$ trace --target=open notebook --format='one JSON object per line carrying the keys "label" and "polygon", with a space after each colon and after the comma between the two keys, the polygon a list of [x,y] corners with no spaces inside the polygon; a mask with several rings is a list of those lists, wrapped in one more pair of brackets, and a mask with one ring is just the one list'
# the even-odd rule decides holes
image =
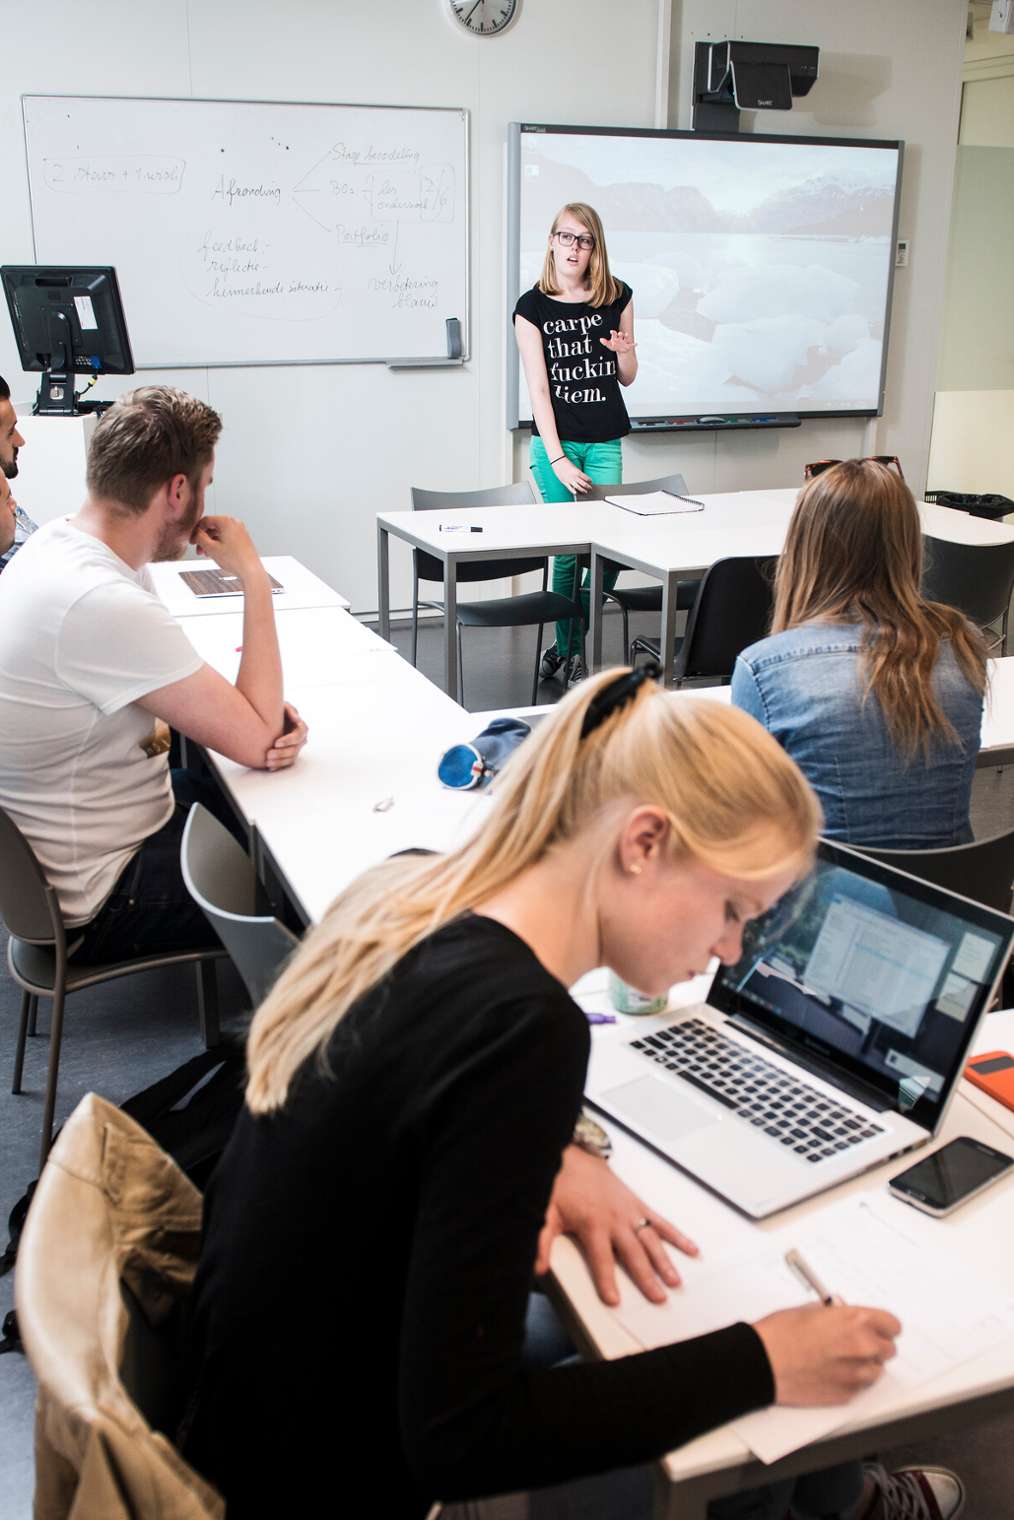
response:
{"label": "open notebook", "polygon": [[651,516],[678,513],[688,513],[702,511],[705,504],[698,500],[662,490],[640,494],[619,494],[605,497],[606,502],[638,515]]}

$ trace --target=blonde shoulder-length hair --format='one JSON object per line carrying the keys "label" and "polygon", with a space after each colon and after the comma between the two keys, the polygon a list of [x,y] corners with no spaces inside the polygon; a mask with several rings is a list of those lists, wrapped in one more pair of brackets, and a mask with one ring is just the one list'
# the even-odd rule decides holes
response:
{"label": "blonde shoulder-length hair", "polygon": [[620,672],[614,670],[582,682],[523,744],[498,779],[485,823],[469,841],[444,856],[394,858],[368,871],[343,891],[301,945],[253,1019],[248,1045],[247,1106],[256,1114],[268,1113],[283,1106],[298,1068],[314,1055],[326,1066],[328,1043],[350,1006],[385,980],[401,959],[427,936],[476,907],[547,854],[597,830],[602,839],[602,864],[612,857],[617,810],[643,803],[663,808],[670,822],[669,845],[672,855],[701,861],[721,873],[762,880],[791,866],[801,872],[809,862],[822,821],[819,805],[807,782],[776,741],[750,717],[735,708],[667,693],[650,681],[585,738],[581,731],[591,703]]}
{"label": "blonde shoulder-length hair", "polygon": [[604,230],[601,219],[593,207],[585,203],[568,203],[559,210],[554,219],[548,240],[542,271],[537,285],[542,292],[553,297],[559,294],[552,248],[552,240],[563,217],[568,214],[583,225],[595,240],[588,266],[588,280],[590,291],[588,304],[596,308],[620,299],[622,284],[610,273]]}
{"label": "blonde shoulder-length hair", "polygon": [[896,470],[872,459],[851,459],[833,466],[808,483],[799,495],[776,571],[772,633],[815,621],[856,623],[863,628],[864,699],[875,696],[892,739],[904,756],[928,755],[934,741],[957,743],[959,738],[936,697],[932,678],[942,641],[949,641],[959,667],[978,694],[986,690],[988,653],[983,635],[957,609],[922,598],[923,543],[918,510],[911,491]]}

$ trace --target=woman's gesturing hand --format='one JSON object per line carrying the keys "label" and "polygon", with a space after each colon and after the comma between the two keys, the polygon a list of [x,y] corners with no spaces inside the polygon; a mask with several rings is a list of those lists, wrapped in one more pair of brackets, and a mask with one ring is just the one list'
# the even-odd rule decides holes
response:
{"label": "woman's gesturing hand", "polygon": [[611,330],[609,338],[601,337],[599,341],[604,346],[611,351],[618,354],[624,354],[632,351],[636,346],[633,335],[619,329]]}
{"label": "woman's gesturing hand", "polygon": [[569,491],[580,494],[586,492],[593,483],[590,477],[583,473],[565,454],[552,465],[553,470],[560,481]]}
{"label": "woman's gesturing hand", "polygon": [[901,1331],[901,1324],[890,1312],[869,1308],[814,1305],[768,1315],[753,1326],[765,1346],[774,1377],[777,1404],[808,1406],[844,1403],[880,1377],[884,1363],[896,1354],[895,1339]]}

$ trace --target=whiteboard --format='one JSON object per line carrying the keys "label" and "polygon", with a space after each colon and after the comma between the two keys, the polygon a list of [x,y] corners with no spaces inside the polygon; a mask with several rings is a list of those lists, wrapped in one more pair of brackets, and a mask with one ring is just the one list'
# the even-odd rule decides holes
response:
{"label": "whiteboard", "polygon": [[200,100],[24,96],[22,100],[36,262],[115,265],[135,360],[140,369],[237,364],[355,362],[448,358],[447,318],[461,324],[461,352],[467,354],[468,284],[468,113],[464,110]]}

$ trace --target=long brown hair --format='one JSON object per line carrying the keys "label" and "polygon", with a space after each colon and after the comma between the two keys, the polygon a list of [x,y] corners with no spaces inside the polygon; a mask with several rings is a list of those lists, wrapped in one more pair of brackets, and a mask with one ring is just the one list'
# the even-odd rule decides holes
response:
{"label": "long brown hair", "polygon": [[558,229],[561,218],[568,214],[582,224],[595,239],[588,266],[589,306],[599,307],[618,300],[621,292],[621,285],[610,272],[603,225],[598,213],[587,203],[568,203],[559,210],[553,222],[538,288],[550,296],[558,296],[560,288],[556,281],[556,273],[551,239]]}
{"label": "long brown hair", "polygon": [[864,698],[876,697],[893,740],[905,756],[926,755],[935,739],[958,743],[958,736],[940,706],[932,686],[941,640],[949,640],[960,668],[977,693],[986,691],[987,653],[984,638],[955,608],[923,599],[920,590],[923,553],[920,519],[912,493],[896,470],[871,460],[851,459],[829,469],[807,484],[799,495],[776,572],[772,633],[817,620],[863,624]]}
{"label": "long brown hair", "polygon": [[338,1024],[355,1001],[383,981],[402,957],[431,933],[480,904],[550,852],[599,831],[604,858],[611,846],[610,822],[619,810],[642,803],[659,805],[670,819],[669,848],[673,857],[699,861],[722,874],[764,880],[790,866],[799,873],[807,867],[822,821],[819,803],[799,770],[774,738],[744,712],[702,699],[690,701],[650,683],[585,739],[581,729],[592,699],[620,673],[614,670],[583,681],[521,746],[497,781],[485,821],[469,841],[442,856],[394,858],[366,872],[342,892],[293,957],[253,1020],[247,1050],[247,1105],[257,1114],[283,1106],[296,1070],[313,1055],[326,1062],[326,1048]]}

